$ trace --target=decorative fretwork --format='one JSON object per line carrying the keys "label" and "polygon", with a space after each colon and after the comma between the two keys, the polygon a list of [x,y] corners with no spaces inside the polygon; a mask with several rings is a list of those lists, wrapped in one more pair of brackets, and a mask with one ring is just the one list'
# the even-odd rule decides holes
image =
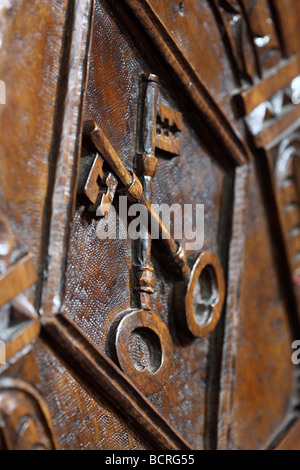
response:
{"label": "decorative fretwork", "polygon": [[168,153],[175,155],[180,155],[181,151],[181,139],[179,134],[182,129],[182,115],[181,113],[159,103],[158,106],[157,121],[156,134],[157,132],[156,143],[156,147],[161,150]]}
{"label": "decorative fretwork", "polygon": [[240,85],[249,84],[253,84],[259,78],[263,78],[268,70],[276,66],[282,58],[282,54],[272,14],[267,0],[213,0],[213,7],[230,56],[234,65]]}
{"label": "decorative fretwork", "polygon": [[275,166],[275,177],[278,194],[281,213],[281,218],[288,252],[290,261],[294,283],[300,287],[300,181],[299,177],[300,161],[300,133],[297,132],[287,139],[283,140],[278,149],[278,155]]}
{"label": "decorative fretwork", "polygon": [[[108,168],[121,183],[123,193],[127,195],[130,202],[141,204],[148,215],[143,228],[147,233],[139,239],[133,241],[133,275],[131,308],[119,313],[112,324],[107,339],[107,351],[120,368],[132,378],[142,392],[148,395],[159,391],[168,379],[173,361],[173,345],[169,330],[160,317],[151,307],[151,297],[154,292],[154,272],[151,262],[151,246],[152,242],[147,220],[160,236],[156,241],[160,254],[160,259],[164,261],[164,266],[175,279],[172,311],[174,322],[178,328],[178,337],[187,340],[205,336],[214,330],[220,317],[225,297],[225,285],[222,266],[217,256],[207,251],[196,253],[186,258],[184,250],[180,243],[173,238],[152,206],[152,181],[155,174],[158,162],[155,152],[159,138],[157,134],[157,114],[158,78],[152,74],[142,78],[140,112],[138,124],[137,146],[134,167],[135,172],[128,170],[100,127],[94,121],[89,121],[84,124],[85,140],[89,141],[89,145],[105,162]],[[174,135],[182,126],[182,116],[164,106],[159,106],[161,119]]]}

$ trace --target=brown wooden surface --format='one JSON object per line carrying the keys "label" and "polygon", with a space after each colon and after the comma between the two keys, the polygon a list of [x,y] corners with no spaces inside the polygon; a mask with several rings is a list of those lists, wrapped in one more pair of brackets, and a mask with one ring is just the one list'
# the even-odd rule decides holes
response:
{"label": "brown wooden surface", "polygon": [[276,450],[300,450],[300,442],[299,438],[300,434],[300,423],[298,419],[287,432],[285,436],[282,438],[281,442],[277,445]]}
{"label": "brown wooden surface", "polygon": [[[123,0],[9,1],[0,6],[0,80],[6,84],[6,104],[0,104],[0,306],[0,340],[6,343],[6,364],[0,364],[0,448],[179,450],[202,449],[297,449],[300,441],[298,367],[291,362],[293,340],[300,340],[300,261],[299,108],[292,93],[300,70],[299,2],[295,0]],[[173,224],[168,230],[150,204],[205,204],[205,241],[200,253],[186,250],[187,239],[175,240]],[[101,239],[100,235],[113,224],[113,211],[119,212],[118,195],[126,196],[129,204],[140,202],[147,208],[150,222],[171,237],[167,240],[129,240],[123,226],[121,240]]]}

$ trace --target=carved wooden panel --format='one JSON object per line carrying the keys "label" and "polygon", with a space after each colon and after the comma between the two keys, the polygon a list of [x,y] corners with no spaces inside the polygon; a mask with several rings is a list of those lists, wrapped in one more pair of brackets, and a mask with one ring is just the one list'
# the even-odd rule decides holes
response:
{"label": "carved wooden panel", "polygon": [[[1,158],[0,201],[0,339],[5,346],[6,359],[0,365],[0,447],[11,449],[156,449],[175,450],[204,449],[252,449],[297,447],[299,396],[298,367],[291,362],[291,341],[300,338],[299,317],[300,282],[299,93],[300,64],[298,27],[300,12],[297,0],[164,0],[83,0],[51,2],[12,0],[0,8],[0,84],[6,84],[0,91]],[[191,232],[178,236],[173,220],[168,227],[158,206],[204,205],[204,239],[201,247],[189,248]],[[141,221],[142,238],[131,239],[128,229],[138,204],[146,216]],[[183,221],[183,229],[193,217],[190,213]],[[115,227],[118,236],[109,236]]]}

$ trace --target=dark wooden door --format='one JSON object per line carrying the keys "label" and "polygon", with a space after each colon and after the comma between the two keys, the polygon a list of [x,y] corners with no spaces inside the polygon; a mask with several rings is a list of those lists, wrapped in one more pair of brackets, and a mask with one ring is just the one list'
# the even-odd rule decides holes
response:
{"label": "dark wooden door", "polygon": [[[299,177],[300,139],[300,70],[299,1],[293,0],[80,0],[8,0],[0,4],[0,161],[0,276],[0,447],[11,449],[47,448],[74,449],[300,449],[298,362],[300,279],[300,196]],[[164,204],[178,211],[199,206],[199,221],[204,213],[204,229],[196,224],[197,244],[186,229],[179,237],[175,217],[167,228],[157,206]],[[134,219],[135,204],[142,205],[153,229],[159,229],[161,236],[133,239],[127,229]],[[183,226],[193,230],[191,211],[186,213]],[[125,221],[123,205],[130,211]]]}

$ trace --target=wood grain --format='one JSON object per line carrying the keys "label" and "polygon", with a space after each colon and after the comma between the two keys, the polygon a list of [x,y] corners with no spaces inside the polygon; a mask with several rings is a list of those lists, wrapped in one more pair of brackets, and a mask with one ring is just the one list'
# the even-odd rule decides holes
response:
{"label": "wood grain", "polygon": [[[147,1],[138,2],[135,0],[126,0],[126,2],[140,21],[155,45],[163,56],[164,60],[168,63],[179,80],[181,85],[197,107],[199,112],[211,130],[223,144],[224,148],[235,162],[235,164],[243,164],[249,157],[249,151],[245,145],[234,131],[226,117],[217,105],[207,89],[201,81],[192,66],[186,59],[153,9]],[[193,83],[192,87],[189,85]]]}
{"label": "wood grain", "polygon": [[[289,306],[283,293],[279,288],[281,278],[274,260],[274,252],[270,243],[268,223],[264,211],[268,210],[262,205],[258,189],[256,172],[251,168],[249,179],[249,196],[244,228],[245,246],[239,276],[235,275],[235,279],[239,282],[239,297],[237,305],[227,311],[232,313],[226,320],[226,336],[229,353],[225,350],[223,358],[223,375],[221,392],[227,405],[224,415],[220,414],[220,419],[226,423],[226,427],[220,426],[219,447],[229,449],[261,449],[267,446],[270,439],[292,411],[296,397],[295,371],[291,359],[290,347],[294,333],[291,327]],[[274,287],[266,290],[265,279]],[[258,261],[262,263],[259,272],[255,269]],[[227,383],[228,378],[231,382],[231,388]],[[231,350],[234,356],[229,355]],[[230,366],[230,357],[233,361]]]}

